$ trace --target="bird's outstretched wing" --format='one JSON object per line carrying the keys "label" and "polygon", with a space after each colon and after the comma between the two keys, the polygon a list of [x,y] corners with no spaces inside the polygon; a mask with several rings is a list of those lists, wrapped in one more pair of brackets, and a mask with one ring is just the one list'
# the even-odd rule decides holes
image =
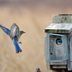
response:
{"label": "bird's outstretched wing", "polygon": [[22,50],[19,45],[17,40],[14,36],[13,41],[16,51],[16,53],[22,52]]}
{"label": "bird's outstretched wing", "polygon": [[0,26],[0,27],[6,34],[10,36],[10,30],[7,28],[1,25]]}

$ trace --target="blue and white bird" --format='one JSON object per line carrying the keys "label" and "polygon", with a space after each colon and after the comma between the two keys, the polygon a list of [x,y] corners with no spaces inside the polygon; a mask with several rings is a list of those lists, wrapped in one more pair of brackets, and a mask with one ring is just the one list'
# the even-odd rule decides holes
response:
{"label": "blue and white bird", "polygon": [[16,53],[22,52],[22,50],[19,45],[19,43],[22,43],[18,41],[20,40],[19,39],[23,33],[26,33],[24,31],[20,31],[20,30],[17,24],[16,23],[12,23],[14,24],[11,26],[11,29],[9,29],[1,25],[0,26],[0,27],[12,40],[16,50]]}

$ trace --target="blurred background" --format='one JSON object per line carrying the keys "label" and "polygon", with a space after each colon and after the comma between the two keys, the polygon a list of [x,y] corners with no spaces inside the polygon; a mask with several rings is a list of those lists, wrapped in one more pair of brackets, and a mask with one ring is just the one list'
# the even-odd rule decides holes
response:
{"label": "blurred background", "polygon": [[22,53],[16,54],[13,44],[10,38],[0,29],[0,72],[36,72],[36,68],[38,68],[38,66],[41,70],[41,72],[50,72],[52,71],[47,71],[46,62],[45,63],[44,48],[44,39],[45,35],[44,30],[48,25],[49,24],[51,23],[52,19],[52,17],[58,14],[63,13],[72,13],[72,0],[0,0],[0,24],[1,24],[9,28],[10,28],[10,27],[13,23],[17,23],[21,30],[24,30],[26,32],[20,39],[21,43],[22,42],[21,46],[23,51]]}

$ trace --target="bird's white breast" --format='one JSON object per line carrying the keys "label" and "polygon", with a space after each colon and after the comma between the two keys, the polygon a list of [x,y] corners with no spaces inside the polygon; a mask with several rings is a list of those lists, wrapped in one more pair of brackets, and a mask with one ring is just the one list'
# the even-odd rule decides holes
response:
{"label": "bird's white breast", "polygon": [[13,24],[11,27],[10,37],[13,39],[16,35],[17,38],[19,35],[19,31],[20,33],[19,28],[16,24]]}

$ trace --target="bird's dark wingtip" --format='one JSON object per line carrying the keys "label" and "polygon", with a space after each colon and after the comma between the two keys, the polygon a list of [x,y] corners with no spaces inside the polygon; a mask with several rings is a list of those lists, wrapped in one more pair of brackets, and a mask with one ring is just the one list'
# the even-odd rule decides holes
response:
{"label": "bird's dark wingtip", "polygon": [[17,54],[22,52],[22,50],[16,52]]}

